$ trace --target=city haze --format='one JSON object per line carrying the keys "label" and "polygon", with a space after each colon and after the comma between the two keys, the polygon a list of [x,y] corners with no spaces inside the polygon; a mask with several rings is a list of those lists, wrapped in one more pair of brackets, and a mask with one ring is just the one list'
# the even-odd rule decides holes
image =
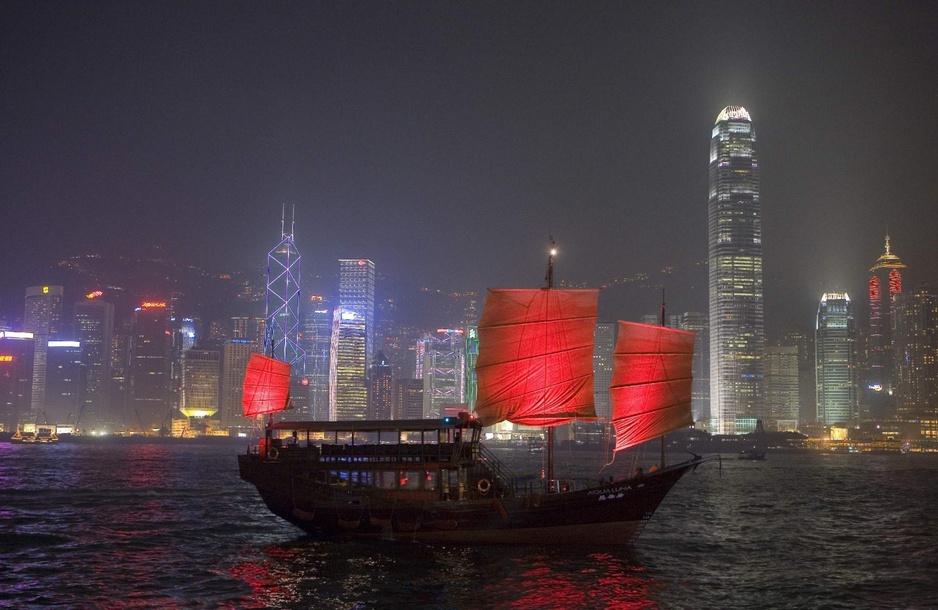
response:
{"label": "city haze", "polygon": [[[696,3],[286,3],[5,2],[0,9],[0,224],[4,229],[0,315],[21,317],[24,287],[53,281],[56,260],[86,252],[161,253],[218,272],[263,266],[267,250],[279,241],[282,205],[296,209],[295,237],[307,275],[332,276],[339,258],[368,257],[390,278],[449,291],[542,283],[548,235],[558,241],[557,278],[573,285],[616,285],[604,294],[608,317],[654,312],[663,284],[672,310],[706,310],[707,169],[710,129],[723,106],[743,105],[752,115],[761,165],[767,335],[812,325],[821,293],[839,289],[862,301],[869,268],[882,251],[887,230],[893,251],[908,265],[907,284],[933,279],[938,123],[933,101],[938,98],[938,9],[932,3],[736,4]],[[614,282],[643,273],[656,275],[646,290]]]}

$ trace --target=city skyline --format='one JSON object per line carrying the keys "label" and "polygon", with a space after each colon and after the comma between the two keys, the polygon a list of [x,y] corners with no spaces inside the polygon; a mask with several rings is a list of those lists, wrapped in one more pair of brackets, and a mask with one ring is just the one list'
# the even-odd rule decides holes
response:
{"label": "city skyline", "polygon": [[[729,19],[708,5],[575,4],[245,5],[228,11],[184,3],[71,5],[15,2],[3,4],[0,68],[4,80],[0,180],[0,224],[8,229],[0,311],[14,308],[24,287],[45,281],[39,272],[61,256],[91,250],[126,251],[131,243],[159,247],[181,260],[211,268],[254,266],[269,248],[268,226],[286,205],[296,205],[297,240],[312,273],[327,273],[339,257],[369,257],[386,270],[446,289],[540,285],[546,236],[554,232],[559,246],[557,279],[596,287],[639,271],[689,267],[706,259],[705,135],[715,113],[728,104],[746,106],[759,127],[764,214],[766,331],[809,327],[818,297],[831,289],[861,295],[866,280],[862,262],[875,257],[888,230],[896,252],[910,265],[909,286],[929,278],[936,179],[928,169],[938,147],[932,102],[938,95],[934,8],[930,4],[744,6]],[[675,275],[668,298],[680,310],[703,310],[706,291]],[[629,298],[658,299],[653,289]]]}

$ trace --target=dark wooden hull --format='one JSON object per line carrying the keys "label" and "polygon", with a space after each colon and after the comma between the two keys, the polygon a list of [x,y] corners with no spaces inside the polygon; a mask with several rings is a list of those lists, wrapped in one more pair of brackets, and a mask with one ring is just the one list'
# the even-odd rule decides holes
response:
{"label": "dark wooden hull", "polygon": [[383,495],[372,489],[347,490],[315,481],[314,472],[323,468],[315,463],[271,460],[248,454],[239,456],[240,477],[255,486],[264,502],[272,512],[315,537],[326,538],[342,536],[441,542],[495,544],[630,544],[636,539],[663,499],[683,474],[703,461],[699,458],[640,476],[580,490],[539,494],[499,494],[495,485],[491,497],[454,499],[407,499],[400,494]]}

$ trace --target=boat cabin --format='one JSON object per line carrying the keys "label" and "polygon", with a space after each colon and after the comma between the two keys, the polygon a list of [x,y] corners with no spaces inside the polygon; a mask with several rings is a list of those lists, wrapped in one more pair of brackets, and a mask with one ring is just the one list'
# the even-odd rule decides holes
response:
{"label": "boat cabin", "polygon": [[287,421],[269,424],[259,445],[248,450],[261,460],[291,464],[304,471],[313,482],[336,490],[412,500],[460,499],[470,497],[490,497],[508,492],[510,475],[494,457],[488,456],[480,443],[482,427],[479,422],[464,416],[435,419],[370,421],[360,420],[335,422]]}

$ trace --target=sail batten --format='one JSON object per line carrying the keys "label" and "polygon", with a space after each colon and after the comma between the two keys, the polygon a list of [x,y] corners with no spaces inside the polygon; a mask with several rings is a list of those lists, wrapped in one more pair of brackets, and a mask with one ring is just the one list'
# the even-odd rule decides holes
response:
{"label": "sail batten", "polygon": [[289,401],[289,392],[291,364],[257,353],[252,353],[245,372],[242,401],[243,413],[246,417],[281,411],[287,408]]}
{"label": "sail batten", "polygon": [[522,425],[558,426],[576,419],[594,419],[592,355],[594,330],[598,306],[598,290],[536,289],[494,289],[489,291],[479,329],[480,353],[475,369],[478,381],[478,396],[475,409],[476,416],[486,425],[507,421]]}
{"label": "sail batten", "polygon": [[610,392],[613,408],[611,417],[616,436],[615,452],[693,424],[691,410],[692,366],[694,333],[662,327],[620,321],[618,337],[614,354],[614,369]]}

